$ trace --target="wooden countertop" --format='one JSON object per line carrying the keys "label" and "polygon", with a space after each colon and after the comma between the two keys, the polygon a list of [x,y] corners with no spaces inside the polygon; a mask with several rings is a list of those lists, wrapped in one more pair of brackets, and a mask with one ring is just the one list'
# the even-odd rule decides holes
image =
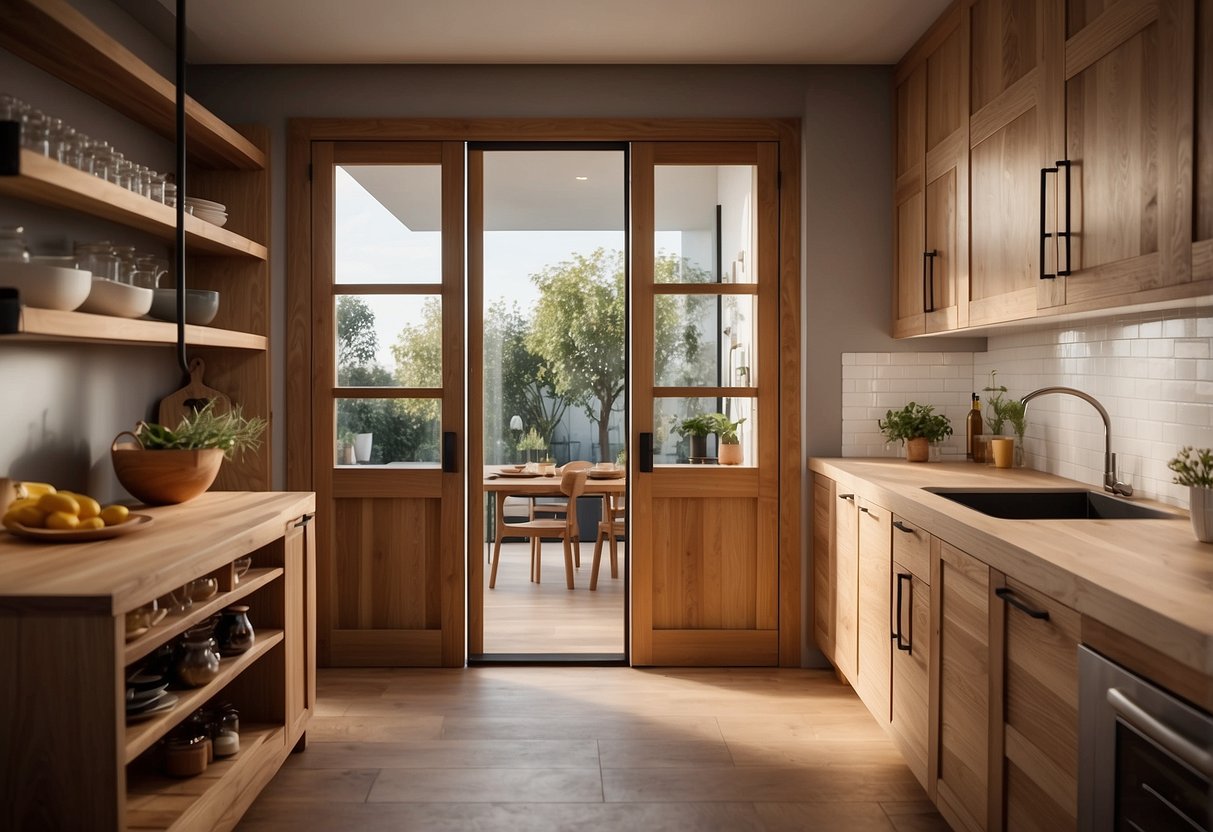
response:
{"label": "wooden countertop", "polygon": [[155,523],[144,530],[112,539],[77,544],[48,544],[16,538],[6,532],[0,535],[0,612],[67,611],[115,615],[127,612],[184,584],[187,580],[214,569],[281,536],[287,523],[315,511],[315,498],[312,492],[209,492],[181,505],[134,509],[139,513],[155,516]]}
{"label": "wooden countertop", "polygon": [[1149,500],[1132,500],[1173,513],[1175,519],[1087,520],[1010,520],[991,517],[921,489],[928,487],[1080,488],[1099,491],[1099,487],[1025,469],[1002,470],[969,463],[914,464],[894,459],[810,459],[810,469],[854,490],[1004,573],[1208,676],[1213,676],[1213,545],[1196,542],[1186,512]]}

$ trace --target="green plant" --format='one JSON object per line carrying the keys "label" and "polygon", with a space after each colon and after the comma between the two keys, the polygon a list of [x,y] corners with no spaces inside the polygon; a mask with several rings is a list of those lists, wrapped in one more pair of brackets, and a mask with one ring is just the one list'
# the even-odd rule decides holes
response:
{"label": "green plant", "polygon": [[675,432],[684,437],[692,436],[697,437],[705,437],[715,431],[717,414],[696,414],[682,420],[674,428]]}
{"label": "green plant", "polygon": [[1007,388],[996,383],[997,370],[990,370],[990,386],[984,387],[982,391],[992,395],[987,396],[988,412],[985,421],[992,434],[1001,435],[1005,421],[1009,420],[1006,410],[1008,402],[1002,398],[1002,394],[1007,393]]}
{"label": "green plant", "polygon": [[1168,462],[1168,468],[1176,473],[1173,483],[1192,487],[1213,488],[1213,450],[1207,448],[1197,449],[1186,445],[1176,456]]}
{"label": "green plant", "polygon": [[541,451],[546,450],[547,444],[534,427],[532,427],[523,436],[517,444],[517,450],[522,451]]}
{"label": "green plant", "polygon": [[1000,415],[1011,424],[1012,429],[1018,438],[1022,441],[1026,428],[1026,404],[1018,399],[1000,400],[999,409]]}
{"label": "green plant", "polygon": [[739,443],[739,438],[737,432],[738,427],[747,419],[743,418],[736,421],[732,421],[722,413],[713,414],[716,423],[712,432],[717,434],[721,444],[735,445]]}
{"label": "green plant", "polygon": [[885,437],[890,441],[904,441],[916,438],[925,438],[932,442],[940,441],[953,433],[950,421],[945,415],[934,413],[932,405],[920,405],[912,401],[898,411],[888,410],[884,420],[878,420],[878,426]]}
{"label": "green plant", "polygon": [[237,406],[226,412],[216,412],[214,399],[202,408],[184,417],[175,429],[163,425],[141,421],[135,431],[135,435],[144,450],[187,450],[218,449],[223,450],[226,457],[239,456],[246,450],[256,450],[260,445],[261,437],[267,425],[266,420],[260,417],[247,418],[243,416],[241,407]]}

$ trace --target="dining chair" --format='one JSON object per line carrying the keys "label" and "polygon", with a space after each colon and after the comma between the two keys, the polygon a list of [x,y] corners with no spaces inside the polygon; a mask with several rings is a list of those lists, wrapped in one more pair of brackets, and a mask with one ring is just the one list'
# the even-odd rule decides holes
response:
{"label": "dining chair", "polygon": [[[546,498],[533,498],[531,502],[531,519],[535,519],[538,514],[558,516],[564,516],[568,511],[570,502],[567,498],[561,497]],[[589,470],[593,467],[591,462],[580,460],[574,460],[565,464],[561,469],[562,474],[567,471]],[[577,569],[581,567],[579,546],[574,546],[574,564]],[[533,547],[538,546],[538,537],[531,542]],[[580,543],[579,539],[574,543]]]}
{"label": "dining chair", "polygon": [[595,545],[589,587],[591,591],[596,590],[604,540],[608,542],[611,567],[611,576],[614,580],[619,578],[617,547],[617,538],[626,534],[626,498],[624,494],[606,494],[603,501],[603,516],[598,525],[598,533]]}
{"label": "dining chair", "polygon": [[[503,523],[503,532],[512,536],[522,536],[530,538],[533,543],[532,554],[531,581],[541,583],[542,538],[560,538],[563,543],[567,589],[574,590],[574,564],[573,549],[579,538],[577,520],[577,511],[565,511],[564,518],[536,518],[520,523]],[[585,491],[587,470],[582,468],[570,470],[567,465],[561,476],[560,489],[570,505],[575,505],[575,499]],[[501,535],[497,536],[494,549],[489,588],[494,589],[500,558],[500,545]]]}

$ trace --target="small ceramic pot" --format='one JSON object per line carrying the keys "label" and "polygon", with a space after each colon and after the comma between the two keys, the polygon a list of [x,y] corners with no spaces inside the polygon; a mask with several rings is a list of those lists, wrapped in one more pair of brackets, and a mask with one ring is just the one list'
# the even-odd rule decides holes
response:
{"label": "small ceramic pot", "polygon": [[1190,498],[1189,507],[1191,522],[1194,534],[1198,541],[1205,543],[1213,543],[1213,488],[1190,486],[1189,491]]}
{"label": "small ceramic pot", "polygon": [[255,641],[255,634],[247,614],[250,608],[245,605],[235,605],[225,609],[216,631],[220,653],[225,656],[239,655],[252,647]]}
{"label": "small ceramic pot", "polygon": [[721,443],[718,448],[719,464],[724,465],[740,465],[743,461],[743,452],[741,444],[729,444]]}
{"label": "small ceramic pot", "polygon": [[190,687],[200,687],[208,683],[218,675],[220,667],[220,659],[213,649],[213,642],[209,639],[205,641],[185,642],[183,651],[175,666],[177,678],[184,684]]}
{"label": "small ceramic pot", "polygon": [[930,455],[930,443],[928,439],[924,437],[917,437],[906,440],[906,457],[909,462],[927,462]]}

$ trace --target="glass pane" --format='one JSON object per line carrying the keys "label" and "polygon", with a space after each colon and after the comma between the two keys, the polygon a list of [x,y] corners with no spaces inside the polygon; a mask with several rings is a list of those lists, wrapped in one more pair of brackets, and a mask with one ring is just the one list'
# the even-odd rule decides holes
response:
{"label": "glass pane", "polygon": [[655,300],[655,384],[659,386],[752,386],[756,377],[755,364],[756,321],[754,295],[656,295]]}
{"label": "glass pane", "polygon": [[334,462],[339,466],[367,465],[432,468],[440,465],[441,401],[437,399],[346,399],[336,399],[336,442]]}
{"label": "glass pane", "polygon": [[[753,398],[730,397],[726,398],[677,398],[666,397],[654,399],[654,464],[716,464],[721,455],[720,437],[732,429],[741,450],[741,461],[733,464],[752,466],[756,464],[757,436],[757,400]],[[725,450],[723,455],[727,461],[732,451]]]}
{"label": "glass pane", "polygon": [[396,295],[377,295],[340,295],[335,298],[336,368],[336,384],[340,386],[371,387],[441,387],[442,355],[442,303],[438,296]]}
{"label": "glass pane", "polygon": [[757,184],[757,168],[750,165],[724,165],[718,166],[660,165],[654,169],[655,208],[655,283],[757,282],[753,270],[756,234],[755,199]]}
{"label": "glass pane", "polygon": [[437,165],[345,165],[336,167],[335,194],[335,283],[440,283],[442,274],[441,249],[441,168]]}
{"label": "glass pane", "polygon": [[490,150],[484,152],[484,349],[483,353],[484,459],[489,465],[549,457],[556,462],[614,460],[625,445],[625,323],[624,260],[626,217],[624,153],[620,150]]}

